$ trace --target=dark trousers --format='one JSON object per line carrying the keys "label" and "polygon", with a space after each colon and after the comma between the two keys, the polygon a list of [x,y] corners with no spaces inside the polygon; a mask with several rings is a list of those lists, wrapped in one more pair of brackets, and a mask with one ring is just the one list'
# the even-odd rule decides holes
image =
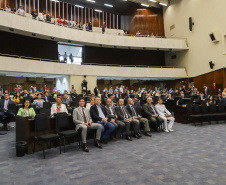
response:
{"label": "dark trousers", "polygon": [[102,126],[101,140],[105,140],[109,139],[111,134],[112,134],[113,131],[114,133],[115,127],[112,123],[109,123],[111,122],[106,123],[102,121],[100,122],[98,121],[97,123],[101,124]]}
{"label": "dark trousers", "polygon": [[156,131],[157,131],[161,124],[162,125],[164,121],[161,117],[158,116],[157,118],[153,117],[151,117],[147,118],[151,121],[151,127]]}
{"label": "dark trousers", "polygon": [[115,120],[115,122],[110,122],[115,126],[115,130],[113,134],[114,135],[119,136],[122,132],[125,126],[125,123],[121,122],[123,121]]}
{"label": "dark trousers", "polygon": [[139,131],[139,121],[134,119],[133,119],[131,123],[130,122],[125,120],[120,120],[125,123],[126,136],[127,134],[129,137],[130,133],[130,128],[132,125],[134,133],[138,133]]}
{"label": "dark trousers", "polygon": [[4,126],[7,125],[14,116],[14,114],[12,112],[8,111],[3,111],[5,112],[0,112],[0,121]]}

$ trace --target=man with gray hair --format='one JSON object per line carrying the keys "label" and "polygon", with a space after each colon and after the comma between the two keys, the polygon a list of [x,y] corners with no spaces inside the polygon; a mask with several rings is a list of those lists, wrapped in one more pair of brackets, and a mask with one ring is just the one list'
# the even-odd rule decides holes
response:
{"label": "man with gray hair", "polygon": [[155,106],[152,103],[152,98],[149,97],[147,100],[147,102],[148,103],[144,104],[143,108],[145,115],[148,120],[151,120],[151,124],[152,123],[155,130],[159,132],[160,130],[160,125],[162,125],[164,121],[160,116],[159,118],[159,116],[156,109],[155,110]]}

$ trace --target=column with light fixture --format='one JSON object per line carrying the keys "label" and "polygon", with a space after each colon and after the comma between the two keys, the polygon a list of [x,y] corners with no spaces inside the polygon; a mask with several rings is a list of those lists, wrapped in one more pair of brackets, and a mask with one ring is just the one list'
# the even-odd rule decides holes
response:
{"label": "column with light fixture", "polygon": [[112,16],[111,18],[111,12],[110,15],[110,30],[111,28],[111,20]]}
{"label": "column with light fixture", "polygon": [[31,13],[31,6],[30,1],[32,0],[29,0],[29,13]]}
{"label": "column with light fixture", "polygon": [[39,15],[39,0],[37,0],[38,12]]}
{"label": "column with light fixture", "polygon": [[94,26],[93,23],[93,8],[92,11],[92,26]]}
{"label": "column with light fixture", "polygon": [[107,27],[107,11],[106,13],[106,29]]}
{"label": "column with light fixture", "polygon": [[73,17],[72,14],[72,4],[71,6],[71,22],[73,18],[72,17]]}
{"label": "column with light fixture", "polygon": [[85,26],[86,24],[86,7],[85,9]]}
{"label": "column with light fixture", "polygon": [[99,28],[100,26],[100,11],[99,13]]}
{"label": "column with light fixture", "polygon": [[113,14],[113,30],[115,27],[115,14]]}
{"label": "column with light fixture", "polygon": [[48,11],[48,7],[47,0],[46,1],[46,14]]}
{"label": "column with light fixture", "polygon": [[66,8],[66,19],[68,20],[69,15],[68,12],[68,3],[65,5],[67,5]]}
{"label": "column with light fixture", "polygon": [[118,28],[118,14],[117,16],[117,30]]}
{"label": "column with light fixture", "polygon": [[24,6],[25,14],[26,12],[26,0],[23,2],[25,2]]}
{"label": "column with light fixture", "polygon": [[83,24],[83,7],[81,11],[82,17],[81,16],[82,21],[82,26]]}
{"label": "column with light fixture", "polygon": [[63,18],[64,20],[64,1],[63,3],[62,10]]}
{"label": "column with light fixture", "polygon": [[103,24],[105,21],[104,16],[104,12],[102,13],[103,19]]}
{"label": "column with light fixture", "polygon": [[76,19],[76,7],[74,5],[74,18],[75,24],[77,22]]}
{"label": "column with light fixture", "polygon": [[79,6],[78,9],[78,24],[80,24],[79,15]]}

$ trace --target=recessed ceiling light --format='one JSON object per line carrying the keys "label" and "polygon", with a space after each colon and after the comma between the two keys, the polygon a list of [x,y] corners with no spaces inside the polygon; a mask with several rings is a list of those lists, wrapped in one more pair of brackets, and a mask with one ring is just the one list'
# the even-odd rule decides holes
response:
{"label": "recessed ceiling light", "polygon": [[113,7],[113,5],[108,4],[104,4],[104,5],[109,7]]}
{"label": "recessed ceiling light", "polygon": [[163,3],[159,3],[160,5],[167,6],[167,4]]}
{"label": "recessed ceiling light", "polygon": [[142,3],[141,6],[149,7],[149,5],[145,4]]}
{"label": "recessed ceiling light", "polygon": [[89,2],[95,3],[97,1],[91,0],[85,0]]}
{"label": "recessed ceiling light", "polygon": [[95,11],[99,12],[103,12],[101,10],[95,9]]}
{"label": "recessed ceiling light", "polygon": [[147,0],[153,2],[158,2],[155,0]]}

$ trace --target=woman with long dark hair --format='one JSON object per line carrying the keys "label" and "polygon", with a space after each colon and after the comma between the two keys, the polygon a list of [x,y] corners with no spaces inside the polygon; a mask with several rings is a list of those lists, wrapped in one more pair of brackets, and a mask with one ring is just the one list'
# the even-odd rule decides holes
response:
{"label": "woman with long dark hair", "polygon": [[30,107],[30,101],[29,100],[25,100],[22,108],[20,108],[17,114],[18,116],[27,117],[35,117],[35,112],[33,108],[34,107]]}

